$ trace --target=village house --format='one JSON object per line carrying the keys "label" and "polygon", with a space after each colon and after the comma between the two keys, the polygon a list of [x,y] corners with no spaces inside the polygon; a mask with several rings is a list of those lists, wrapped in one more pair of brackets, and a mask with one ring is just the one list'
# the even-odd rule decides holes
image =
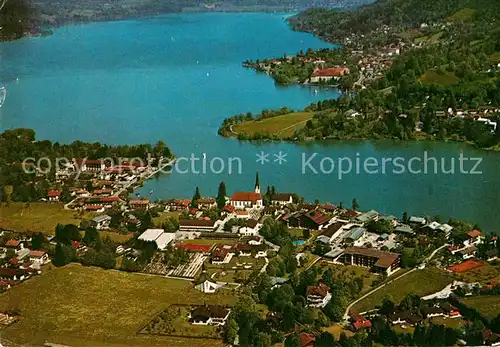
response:
{"label": "village house", "polygon": [[212,252],[211,257],[211,263],[214,264],[220,265],[221,264],[226,264],[230,262],[234,255],[235,254],[233,249],[231,246],[223,245],[217,245]]}
{"label": "village house", "polygon": [[96,172],[103,171],[105,168],[105,164],[103,160],[80,159],[73,159],[73,162],[76,170],[82,172],[88,172],[86,171]]}
{"label": "village house", "polygon": [[26,270],[22,269],[18,269],[0,268],[0,279],[6,280],[21,281],[28,277],[28,273]]}
{"label": "village house", "polygon": [[207,325],[224,326],[229,316],[231,309],[220,306],[212,305],[205,305],[197,307],[190,312],[190,320],[191,324],[198,325]]}
{"label": "village house", "polygon": [[6,242],[5,247],[7,249],[13,249],[17,255],[22,249],[24,249],[24,244],[22,241],[13,239],[11,239]]}
{"label": "village house", "polygon": [[300,211],[288,216],[285,216],[283,220],[291,227],[304,228],[318,230],[324,226],[329,223],[330,218],[328,215],[324,214],[317,210],[313,209],[306,212],[302,212]]}
{"label": "village house", "polygon": [[468,239],[463,242],[464,246],[478,245],[482,243],[484,238],[483,234],[478,230],[474,230],[470,232],[467,235]]}
{"label": "village house", "polygon": [[92,192],[93,195],[98,196],[108,196],[112,195],[113,191],[113,190],[109,188],[104,188],[106,189],[97,189]]}
{"label": "village house", "polygon": [[314,344],[316,340],[316,337],[309,333],[303,332],[299,334],[299,339],[298,337],[299,343],[299,347],[314,347]]}
{"label": "village house", "polygon": [[386,252],[372,248],[350,247],[345,250],[338,260],[346,265],[354,265],[369,268],[374,272],[381,272],[385,273],[389,276],[400,268],[400,255],[396,253]]}
{"label": "village house", "polygon": [[129,207],[133,210],[148,210],[149,208],[149,200],[147,199],[134,199],[129,201]]}
{"label": "village house", "polygon": [[187,199],[173,199],[166,202],[166,210],[174,212],[183,212],[187,210],[189,208],[191,201]]}
{"label": "village house", "polygon": [[230,204],[237,209],[255,208],[259,208],[263,207],[262,195],[260,193],[250,192],[235,192],[230,200]]}
{"label": "village house", "polygon": [[204,198],[201,198],[196,201],[197,204],[199,209],[203,210],[205,209],[209,209],[217,207],[217,203],[216,199],[208,197]]}
{"label": "village house", "polygon": [[277,193],[272,196],[271,203],[272,205],[276,205],[283,206],[293,203],[293,195],[289,193]]}
{"label": "village house", "polygon": [[238,233],[245,236],[254,236],[258,235],[258,233],[260,226],[257,220],[253,219],[247,219],[244,225],[239,228]]}
{"label": "village house", "polygon": [[102,230],[109,229],[111,221],[111,217],[107,215],[101,215],[94,217],[91,221],[91,226],[97,229],[98,230]]}
{"label": "village house", "polygon": [[55,202],[56,202],[60,201],[61,193],[60,191],[56,190],[50,190],[49,192],[48,190],[47,197],[48,201]]}
{"label": "village house", "polygon": [[356,217],[356,221],[357,221],[361,223],[366,223],[370,221],[377,221],[379,217],[379,213],[377,211],[371,210],[369,211],[364,213]]}
{"label": "village house", "polygon": [[316,285],[312,285],[308,286],[306,292],[307,306],[312,307],[317,307],[322,308],[326,306],[330,300],[332,296],[331,297],[330,289],[325,283],[320,283]]}
{"label": "village house", "polygon": [[317,237],[316,242],[321,242],[327,244],[329,244],[336,234],[344,225],[344,223],[340,222],[336,222],[321,230],[320,236]]}
{"label": "village house", "polygon": [[350,73],[349,69],[345,67],[333,67],[335,68],[317,69],[312,73],[311,79],[310,77],[310,82],[313,83],[327,82],[333,79],[338,80],[343,76]]}
{"label": "village house", "polygon": [[179,220],[179,231],[182,232],[212,232],[215,230],[216,226],[216,222],[212,220],[196,220],[183,219]]}
{"label": "village house", "polygon": [[45,264],[50,261],[48,254],[44,251],[40,250],[31,250],[29,254],[29,260],[36,266],[41,266]]}
{"label": "village house", "polygon": [[371,321],[365,318],[357,313],[353,312],[352,311],[349,315],[353,330],[358,331],[365,328],[369,328],[372,326]]}

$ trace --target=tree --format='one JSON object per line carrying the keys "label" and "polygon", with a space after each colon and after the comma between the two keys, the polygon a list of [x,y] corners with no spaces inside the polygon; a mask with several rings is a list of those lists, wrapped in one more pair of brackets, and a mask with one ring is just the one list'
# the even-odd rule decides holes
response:
{"label": "tree", "polygon": [[406,211],[403,213],[402,219],[403,223],[408,223],[409,219],[408,214]]}
{"label": "tree", "polygon": [[55,249],[55,253],[53,262],[55,266],[60,267],[70,263],[76,256],[74,247],[68,246],[58,242]]}
{"label": "tree", "polygon": [[196,208],[197,208],[198,205],[197,202],[201,197],[199,189],[199,187],[197,186],[194,194],[191,201],[191,207]]}
{"label": "tree", "polygon": [[393,313],[395,308],[395,305],[390,296],[387,295],[383,298],[381,307],[379,311],[380,313],[385,315],[386,314]]}
{"label": "tree", "polygon": [[222,180],[219,185],[217,199],[216,197],[217,203],[217,205],[220,210],[222,210],[226,204],[226,198],[227,194],[226,187],[225,183]]}
{"label": "tree", "polygon": [[316,347],[331,347],[336,345],[336,342],[334,336],[328,332],[324,332],[316,338],[314,345]]}
{"label": "tree", "polygon": [[96,228],[90,227],[85,230],[85,234],[82,240],[82,242],[88,246],[95,246],[95,245],[100,243],[100,238],[99,233]]}
{"label": "tree", "polygon": [[355,199],[353,199],[352,202],[352,209],[356,211],[359,207],[359,204],[357,200]]}
{"label": "tree", "polygon": [[33,235],[31,243],[32,243],[32,249],[35,250],[39,250],[43,248],[43,245],[46,241],[46,239],[42,232],[38,232]]}
{"label": "tree", "polygon": [[256,337],[254,346],[257,347],[269,347],[272,345],[271,336],[266,333],[262,332],[259,332]]}
{"label": "tree", "polygon": [[225,342],[232,345],[235,341],[238,334],[238,325],[235,319],[234,318],[230,318],[227,323],[226,326]]}
{"label": "tree", "polygon": [[300,342],[298,337],[293,335],[289,335],[286,339],[284,345],[286,347],[301,347]]}

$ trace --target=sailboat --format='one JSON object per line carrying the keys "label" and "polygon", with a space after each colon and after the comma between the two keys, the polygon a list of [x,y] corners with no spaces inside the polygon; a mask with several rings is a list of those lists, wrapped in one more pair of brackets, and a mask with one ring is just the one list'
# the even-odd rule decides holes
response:
{"label": "sailboat", "polygon": [[2,107],[6,98],[7,92],[6,88],[3,86],[1,87],[0,88],[0,108]]}

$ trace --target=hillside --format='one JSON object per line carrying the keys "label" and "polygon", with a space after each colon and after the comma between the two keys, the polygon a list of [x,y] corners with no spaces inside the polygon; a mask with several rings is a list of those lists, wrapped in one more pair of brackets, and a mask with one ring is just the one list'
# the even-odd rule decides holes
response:
{"label": "hillside", "polygon": [[75,22],[115,20],[186,11],[259,11],[282,12],[296,12],[311,6],[331,8],[349,8],[359,6],[372,0],[321,0],[312,2],[308,0],[234,0],[220,1],[186,0],[75,0],[54,1],[50,0],[0,0],[0,4],[5,3],[4,7],[0,9],[0,41],[13,40],[28,34],[36,35],[41,34],[50,34],[50,27],[55,27],[65,24]]}
{"label": "hillside", "polygon": [[312,32],[323,38],[335,41],[342,40],[347,36],[354,34],[367,34],[376,30],[382,26],[408,28],[419,28],[423,23],[427,24],[448,18],[449,21],[465,21],[483,17],[497,17],[500,12],[500,3],[496,1],[484,0],[445,0],[441,1],[425,0],[379,0],[374,3],[363,6],[358,11],[345,11],[341,9],[309,9],[290,19],[291,25],[297,30]]}

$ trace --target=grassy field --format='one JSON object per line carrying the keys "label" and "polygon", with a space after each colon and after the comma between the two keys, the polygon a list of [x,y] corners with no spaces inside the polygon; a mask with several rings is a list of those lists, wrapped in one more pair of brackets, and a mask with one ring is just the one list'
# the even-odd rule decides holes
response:
{"label": "grassy field", "polygon": [[482,296],[467,297],[460,300],[469,307],[475,308],[479,312],[486,317],[490,319],[494,318],[500,314],[500,302],[499,297],[494,295],[490,296],[486,295],[480,295]]}
{"label": "grassy field", "polygon": [[496,52],[492,54],[489,57],[489,59],[493,62],[500,62],[500,52]]}
{"label": "grassy field", "polygon": [[295,131],[304,127],[306,122],[313,117],[313,112],[296,112],[288,114],[269,118],[258,121],[249,121],[238,124],[233,127],[234,132],[252,136],[261,133],[276,135],[280,138],[292,137]]}
{"label": "grassy field", "polygon": [[387,285],[358,303],[353,307],[353,311],[361,312],[376,308],[377,305],[380,305],[383,299],[387,295],[391,296],[394,302],[398,303],[409,293],[413,292],[420,296],[428,295],[442,289],[448,284],[452,282],[452,278],[445,272],[431,268],[427,268],[422,270],[418,270],[406,276]]}
{"label": "grassy field", "polygon": [[326,327],[321,328],[322,331],[324,331],[328,332],[334,336],[337,341],[340,337],[341,333],[343,333],[348,337],[350,337],[354,335],[354,333],[350,330],[348,330],[343,327],[339,324],[333,324],[333,325]]}
{"label": "grassy field", "polygon": [[415,41],[417,43],[436,44],[440,42],[441,38],[444,34],[444,32],[442,31],[436,33],[428,35],[415,38],[414,42]]}
{"label": "grassy field", "polygon": [[451,85],[455,84],[459,82],[459,79],[453,74],[447,72],[443,74],[438,73],[436,70],[430,69],[425,72],[419,79],[422,83],[429,84],[434,83],[442,85]]}
{"label": "grassy field", "polygon": [[215,304],[234,304],[236,300],[235,296],[221,294],[207,295],[195,290],[191,282],[146,275],[126,273],[110,270],[71,265],[63,268],[48,269],[40,276],[29,280],[11,289],[0,296],[0,310],[16,309],[21,311],[22,320],[3,331],[2,337],[19,343],[28,343],[32,345],[41,345],[46,341],[78,347],[115,347],[133,346],[137,347],[156,346],[214,346],[221,345],[215,340],[196,340],[167,337],[138,335],[138,331],[160,312],[173,304],[201,304],[208,302]]}
{"label": "grassy field", "polygon": [[[22,231],[41,231],[47,234],[54,234],[57,223],[65,224],[72,224],[79,225],[81,220],[77,213],[73,211],[63,209],[63,203],[30,203],[28,207],[23,203],[12,203],[8,206],[0,205],[0,228],[4,228],[9,230]],[[93,216],[89,213],[85,213],[84,217],[87,218]]]}
{"label": "grassy field", "polygon": [[471,270],[463,273],[458,273],[454,275],[460,280],[466,282],[477,282],[484,283],[495,280],[500,281],[500,265],[492,265],[486,262],[484,265],[476,269]]}
{"label": "grassy field", "polygon": [[153,217],[153,222],[157,227],[161,227],[162,225],[167,219],[172,218],[178,220],[180,215],[180,213],[178,212],[161,212],[158,217],[154,218]]}
{"label": "grassy field", "polygon": [[447,19],[452,22],[460,21],[464,21],[469,20],[473,16],[476,11],[475,9],[469,8],[464,8],[449,16]]}

